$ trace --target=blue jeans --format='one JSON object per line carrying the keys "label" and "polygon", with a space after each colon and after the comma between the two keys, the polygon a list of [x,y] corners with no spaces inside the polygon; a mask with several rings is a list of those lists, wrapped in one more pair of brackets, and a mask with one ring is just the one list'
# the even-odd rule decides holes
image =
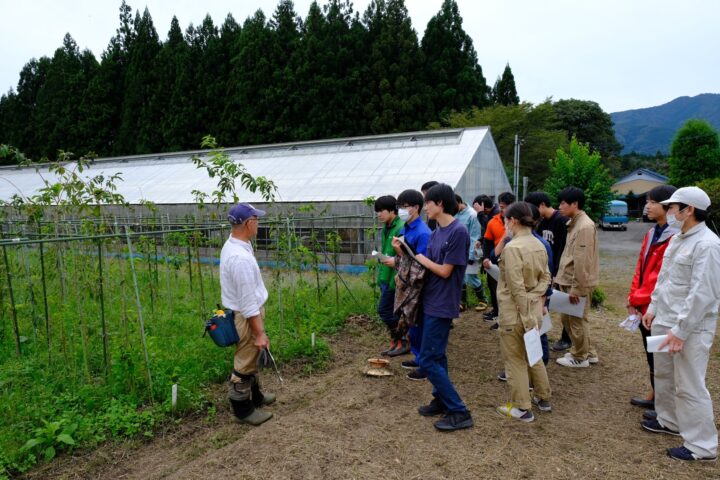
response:
{"label": "blue jeans", "polygon": [[482,288],[482,281],[477,274],[465,274],[463,283],[469,285],[474,291]]}
{"label": "blue jeans", "polygon": [[449,412],[466,412],[467,409],[449,378],[448,372],[446,351],[450,329],[452,325],[452,319],[435,317],[425,314],[422,331],[422,341],[419,364],[422,371],[426,373],[433,386],[432,395],[443,403]]}
{"label": "blue jeans", "polygon": [[422,324],[417,324],[417,325],[409,327],[408,332],[408,336],[410,344],[410,349],[414,356],[417,363],[420,364],[420,356],[422,340],[423,330]]}
{"label": "blue jeans", "polygon": [[380,287],[381,292],[377,309],[378,314],[386,325],[388,329],[392,331],[396,328],[399,318],[394,312],[394,306],[395,290],[389,288],[388,284],[381,282]]}

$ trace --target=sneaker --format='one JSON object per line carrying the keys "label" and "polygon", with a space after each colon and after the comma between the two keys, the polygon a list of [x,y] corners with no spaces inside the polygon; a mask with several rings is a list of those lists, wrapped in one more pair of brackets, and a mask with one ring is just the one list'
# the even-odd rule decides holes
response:
{"label": "sneaker", "polygon": [[645,410],[643,414],[643,419],[648,420],[656,420],[657,418],[657,412],[654,410]]}
{"label": "sneaker", "polygon": [[497,313],[492,311],[487,313],[486,312],[483,316],[483,319],[486,321],[495,321],[493,320],[497,317]]}
{"label": "sneaker", "polygon": [[490,328],[490,330],[497,330],[499,327],[499,322],[498,324],[497,322],[493,324]]}
{"label": "sneaker", "polygon": [[599,363],[599,356],[590,356],[589,354],[588,359],[589,364],[594,365]]}
{"label": "sneaker", "polygon": [[564,340],[558,340],[550,347],[552,351],[559,352],[564,351],[569,349],[572,345],[572,343],[563,341]]}
{"label": "sneaker", "polygon": [[479,300],[476,306],[475,307],[475,311],[477,312],[481,312],[487,309],[488,308],[488,304],[483,300]]}
{"label": "sneaker", "polygon": [[675,431],[663,426],[656,420],[647,420],[641,422],[641,427],[647,431],[655,433],[663,433],[676,436],[680,436],[679,432]]}
{"label": "sneaker", "polygon": [[650,400],[640,397],[633,397],[630,399],[630,403],[635,406],[641,407],[647,409],[653,410],[654,408],[654,400]]}
{"label": "sneaker", "polygon": [[401,367],[405,369],[415,369],[419,367],[419,364],[414,360],[408,360],[406,361],[402,361],[401,363]]}
{"label": "sneaker", "polygon": [[466,305],[461,303],[459,306],[459,311],[461,312],[465,312],[467,308],[467,306]]}
{"label": "sneaker", "polygon": [[701,457],[697,455],[682,445],[681,447],[671,448],[667,449],[667,455],[671,458],[678,460],[691,461],[716,461],[717,457]]}
{"label": "sneaker", "polygon": [[415,369],[407,374],[406,377],[410,380],[419,381],[423,381],[427,379],[427,374],[423,372],[419,369]]}
{"label": "sneaker", "polygon": [[500,381],[507,382],[507,375],[505,371],[502,371],[497,377],[498,380]]}
{"label": "sneaker", "polygon": [[538,407],[539,410],[545,412],[550,412],[552,411],[552,407],[550,401],[546,400],[543,400],[537,397],[533,396],[532,400],[532,404]]}
{"label": "sneaker", "polygon": [[422,416],[433,416],[445,414],[447,410],[445,406],[438,398],[434,397],[428,405],[422,406],[418,408],[418,413]]}
{"label": "sneaker", "polygon": [[441,431],[453,431],[472,427],[474,423],[469,412],[465,411],[466,412],[449,412],[441,419],[434,423],[435,428]]}
{"label": "sneaker", "polygon": [[557,359],[556,358],[556,363],[563,366],[573,368],[585,368],[589,367],[589,362],[587,359],[583,360],[579,360],[573,357],[573,356],[569,354],[565,356]]}
{"label": "sneaker", "polygon": [[511,404],[507,404],[496,407],[496,412],[503,416],[504,416],[527,423],[533,422],[535,418],[531,410],[522,410],[512,406]]}

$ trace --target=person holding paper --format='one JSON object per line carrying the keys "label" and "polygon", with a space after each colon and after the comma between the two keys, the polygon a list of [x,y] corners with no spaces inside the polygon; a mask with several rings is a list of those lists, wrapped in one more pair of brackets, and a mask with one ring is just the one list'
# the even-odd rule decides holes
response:
{"label": "person holding paper", "polygon": [[394,312],[395,290],[395,252],[392,246],[392,239],[398,235],[403,226],[403,222],[398,216],[397,201],[394,196],[386,195],[377,198],[374,204],[374,209],[378,219],[382,225],[382,229],[380,233],[381,241],[381,247],[380,252],[383,256],[378,267],[377,279],[380,289],[380,296],[377,309],[378,314],[385,324],[389,332],[391,341],[390,347],[381,353],[385,355],[400,347],[404,339],[402,333],[397,331],[398,317]]}
{"label": "person holding paper", "polygon": [[[479,240],[481,233],[480,225],[475,214],[471,210],[464,202],[461,196],[456,194],[456,200],[458,204],[458,212],[454,217],[462,222],[468,231],[471,239],[471,247]],[[461,312],[467,308],[468,298],[468,286],[472,287],[479,305],[483,311],[487,307],[482,282],[477,273],[466,273],[461,297]],[[470,247],[469,254],[468,265],[474,264],[477,260],[475,253],[475,249]]]}
{"label": "person holding paper", "polygon": [[437,430],[450,431],[472,427],[474,423],[470,413],[457,392],[448,375],[448,361],[446,352],[452,320],[459,316],[460,295],[470,247],[470,238],[466,228],[453,215],[458,211],[453,189],[445,184],[437,184],[426,193],[425,206],[429,218],[437,221],[437,228],[432,234],[428,245],[427,254],[417,253],[416,258],[428,271],[426,276],[422,294],[424,314],[420,358],[420,367],[433,385],[433,399],[429,404],[419,407],[418,414],[425,416],[444,415],[434,425]]}
{"label": "person holding paper", "polygon": [[[530,407],[534,403],[542,411],[551,411],[550,397],[551,391],[544,362],[538,361],[529,368],[524,337],[526,332],[540,327],[542,321],[543,299],[551,279],[548,264],[548,255],[545,247],[531,232],[535,224],[529,204],[518,202],[507,207],[505,214],[506,222],[505,227],[512,240],[506,244],[499,259],[500,275],[497,292],[500,314],[499,319],[500,345],[511,393],[509,404],[498,406],[496,411],[502,415],[525,422],[531,422],[535,419]],[[531,399],[529,392],[530,380],[532,382],[536,396]]]}
{"label": "person holding paper", "polygon": [[568,294],[571,304],[579,304],[581,297],[585,297],[585,305],[582,316],[561,315],[561,320],[572,341],[572,349],[564,356],[555,361],[562,366],[573,368],[582,368],[598,362],[598,356],[590,340],[588,315],[592,291],[598,285],[599,269],[599,250],[596,225],[584,211],[585,195],[581,189],[574,187],[567,187],[558,194],[559,210],[562,216],[569,218],[566,245],[561,256],[557,275],[554,281],[557,289]]}
{"label": "person holding paper", "polygon": [[667,221],[670,226],[681,231],[670,240],[647,311],[643,317],[644,326],[651,329],[652,336],[667,335],[666,339],[658,346],[658,352],[667,346],[668,353],[656,353],[654,357],[655,375],[655,399],[656,419],[640,422],[646,431],[682,436],[684,445],[666,450],[671,458],[687,461],[717,460],[718,436],[714,421],[712,400],[705,384],[706,370],[715,333],[720,301],[720,239],[705,224],[711,202],[707,194],[698,187],[685,187],[675,191],[670,198],[660,203],[668,205]]}
{"label": "person holding paper", "polygon": [[[636,315],[640,317],[646,313],[663,261],[663,257],[672,236],[680,231],[676,228],[669,226],[665,218],[669,206],[659,203],[670,198],[677,188],[670,185],[660,185],[650,190],[646,195],[646,206],[648,219],[657,222],[647,233],[644,237],[627,301],[627,310],[629,315]],[[645,352],[650,374],[651,391],[644,397],[634,397],[630,399],[631,404],[648,409],[654,410],[654,369],[653,354]],[[638,327],[642,335],[644,349],[647,350],[647,338],[650,334],[650,329],[646,328],[642,324]]]}

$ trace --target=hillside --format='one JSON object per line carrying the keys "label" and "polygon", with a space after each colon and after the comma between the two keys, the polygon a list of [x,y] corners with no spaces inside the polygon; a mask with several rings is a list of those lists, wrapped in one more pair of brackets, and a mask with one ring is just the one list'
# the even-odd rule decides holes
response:
{"label": "hillside", "polygon": [[613,113],[610,114],[614,124],[616,138],[624,147],[623,154],[634,151],[642,154],[653,155],[658,151],[669,153],[670,146],[674,135],[678,128],[689,119],[697,118],[709,121],[716,129],[720,130],[720,94],[707,93],[698,95],[694,97],[680,97],[660,106]]}

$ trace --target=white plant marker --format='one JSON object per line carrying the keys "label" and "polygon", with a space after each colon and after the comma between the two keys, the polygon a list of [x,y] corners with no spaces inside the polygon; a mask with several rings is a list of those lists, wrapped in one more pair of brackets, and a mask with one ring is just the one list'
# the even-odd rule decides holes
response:
{"label": "white plant marker", "polygon": [[178,385],[173,383],[171,391],[171,396],[172,410],[175,411],[177,406],[177,403]]}

